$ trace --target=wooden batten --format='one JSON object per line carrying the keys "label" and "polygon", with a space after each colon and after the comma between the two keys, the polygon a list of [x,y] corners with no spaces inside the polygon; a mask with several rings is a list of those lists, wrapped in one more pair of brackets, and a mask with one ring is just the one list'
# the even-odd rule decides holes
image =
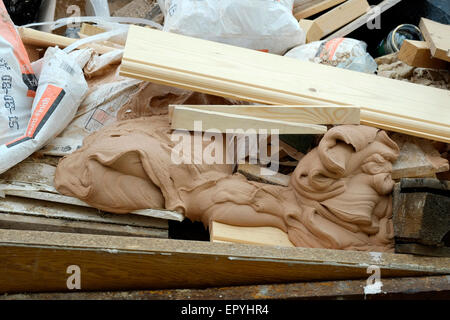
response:
{"label": "wooden batten", "polygon": [[324,134],[327,130],[326,126],[308,124],[263,118],[252,116],[242,115],[206,110],[198,108],[191,108],[183,106],[176,106],[172,112],[171,125],[172,129],[180,129],[192,131],[198,130],[194,127],[196,122],[201,122],[201,131],[225,133],[229,130],[237,130],[239,129],[246,130],[250,129],[255,130],[263,129],[270,130],[278,130],[279,134]]}
{"label": "wooden batten", "polygon": [[422,18],[419,25],[423,35],[430,48],[433,57],[439,59],[449,62],[450,60],[450,25],[446,25],[424,18]]}
{"label": "wooden batten", "polygon": [[264,104],[285,105],[351,105],[361,107],[361,124],[449,143],[450,141],[450,125],[446,119],[450,118],[450,111],[447,107],[450,96],[450,91],[405,82],[298,60],[257,51],[136,26],[131,25],[120,71],[121,75],[201,92]]}
{"label": "wooden batten", "polygon": [[369,21],[373,21],[375,19],[380,19],[380,15],[395,5],[401,2],[403,0],[384,0],[375,6],[370,10],[366,13],[328,36],[323,39],[326,40],[330,40],[336,38],[344,37],[361,27],[368,24]]}
{"label": "wooden batten", "polygon": [[439,59],[433,58],[431,52],[430,47],[427,42],[423,41],[405,40],[401,47],[398,55],[398,59],[407,64],[411,66],[423,68],[442,69],[447,69],[447,62]]}
{"label": "wooden batten", "polygon": [[[348,0],[340,5],[317,18],[307,23],[308,29],[306,33],[306,38],[307,42],[311,42],[320,40],[325,36],[333,32],[366,13],[371,8],[366,0]],[[305,23],[300,22],[300,26],[305,26]]]}
{"label": "wooden batten", "polygon": [[329,105],[321,106],[315,105],[311,106],[279,105],[169,105],[169,115],[172,119],[173,112],[173,108],[178,107],[186,107],[191,109],[204,110],[229,114],[255,117],[259,118],[309,124],[360,124],[360,108],[346,105],[340,106]]}

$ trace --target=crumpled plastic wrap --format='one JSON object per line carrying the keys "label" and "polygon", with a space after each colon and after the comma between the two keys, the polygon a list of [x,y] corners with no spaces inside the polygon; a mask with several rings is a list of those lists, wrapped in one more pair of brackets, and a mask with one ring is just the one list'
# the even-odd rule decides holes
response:
{"label": "crumpled plastic wrap", "polygon": [[269,0],[205,0],[201,1],[195,0],[166,0],[164,4],[159,2],[165,17],[164,31],[176,33],[204,39],[277,54],[283,54],[288,50],[305,42],[306,35],[292,14],[294,0],[281,0],[277,1]]}
{"label": "crumpled plastic wrap", "polygon": [[367,46],[365,42],[349,38],[337,38],[330,40],[316,41],[295,48],[286,53],[285,56],[295,58],[300,60],[329,65],[341,68],[368,73],[374,73],[377,69],[377,65],[375,61],[366,50]]}

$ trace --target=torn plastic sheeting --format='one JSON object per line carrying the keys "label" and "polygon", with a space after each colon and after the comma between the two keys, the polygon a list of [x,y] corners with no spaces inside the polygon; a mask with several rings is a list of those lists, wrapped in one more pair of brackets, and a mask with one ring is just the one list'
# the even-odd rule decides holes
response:
{"label": "torn plastic sheeting", "polygon": [[369,73],[374,73],[377,69],[377,64],[370,54],[366,52],[367,44],[361,41],[349,38],[334,38],[336,39],[317,41],[313,42],[294,48],[286,53],[285,56],[305,61],[330,65],[345,69]]}
{"label": "torn plastic sheeting", "polygon": [[306,36],[292,13],[294,0],[275,1],[271,0],[225,0],[221,1],[211,0],[198,1],[194,0],[166,0],[164,4],[160,0],[158,4],[166,6],[162,11],[165,15],[164,31],[176,33],[237,46],[279,54],[284,54],[288,49],[305,43]]}
{"label": "torn plastic sheeting", "polygon": [[[161,25],[153,21],[147,19],[130,17],[108,17],[86,16],[81,17],[77,17],[77,23],[81,23],[86,22],[96,23],[100,27],[105,28],[109,30],[117,29],[117,27],[123,26],[127,27],[127,24],[140,24],[145,25],[161,30],[164,28]],[[61,18],[55,21],[48,21],[32,23],[20,26],[23,27],[31,27],[49,25],[51,30],[54,30],[65,26],[74,22],[72,17],[68,17],[64,18]]]}
{"label": "torn plastic sheeting", "polygon": [[[63,130],[73,118],[79,105],[87,92],[88,87],[81,68],[85,65],[79,65],[79,61],[86,63],[84,56],[79,51],[69,55],[57,48],[49,47],[45,55],[35,99],[33,102],[32,114],[25,132],[22,136],[5,144],[0,146],[0,173],[4,172],[25,159],[44,145]],[[89,50],[83,50],[87,56],[93,52]]]}
{"label": "torn plastic sheeting", "polygon": [[114,65],[120,64],[122,59],[123,54],[123,50],[117,49],[119,50],[114,50],[101,55],[95,54],[89,61],[86,65],[84,69],[85,75],[87,78],[91,78],[99,76],[104,74],[108,72],[112,67]]}
{"label": "torn plastic sheeting", "polygon": [[65,48],[64,47],[64,52],[68,53],[81,46],[90,43],[98,42],[107,40],[114,36],[125,35],[126,37],[128,30],[129,29],[125,29],[121,28],[122,29],[113,30],[103,33],[98,34],[81,39],[76,41]]}

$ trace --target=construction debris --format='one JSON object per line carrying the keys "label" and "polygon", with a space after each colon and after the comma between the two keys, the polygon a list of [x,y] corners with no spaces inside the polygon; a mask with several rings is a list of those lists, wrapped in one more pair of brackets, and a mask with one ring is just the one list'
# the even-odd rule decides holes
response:
{"label": "construction debris", "polygon": [[448,70],[440,69],[440,70],[424,68],[418,68],[407,64],[399,60],[398,55],[400,53],[395,53],[374,59],[378,64],[378,75],[384,77],[393,79],[402,80],[409,82],[437,88],[441,89],[450,90],[450,74]]}
{"label": "construction debris", "polygon": [[313,62],[361,72],[371,73],[375,73],[377,69],[377,64],[366,50],[367,46],[364,42],[349,38],[337,38],[327,41],[317,41],[297,47],[289,51],[284,55],[287,57],[292,57],[300,60]]}
{"label": "construction debris", "polygon": [[[2,73],[16,60],[18,73],[10,79],[1,73],[0,132],[16,124],[11,118],[19,108],[23,114],[19,140],[0,146],[0,259],[0,293],[69,291],[66,268],[75,264],[82,270],[82,290],[133,290],[190,288],[184,293],[179,290],[147,292],[150,296],[192,294],[203,298],[225,293],[230,297],[272,297],[268,291],[292,290],[276,297],[311,297],[311,290],[321,296],[378,296],[383,292],[426,292],[447,289],[436,275],[449,274],[450,191],[449,26],[444,24],[450,13],[420,8],[421,19],[409,13],[421,5],[399,0],[370,1],[364,0],[228,0],[224,1],[162,0],[44,0],[39,10],[31,10],[37,1],[5,1],[0,32],[0,51],[9,53],[0,60]],[[70,110],[44,97],[30,85],[34,74],[43,83],[63,89],[72,104]],[[250,285],[242,295],[232,288],[198,290],[193,287]],[[18,25],[19,17],[31,22],[37,18],[42,23],[13,27],[6,9]],[[80,78],[61,85],[57,79],[67,74]],[[386,54],[374,60],[379,42]],[[20,142],[29,149],[21,153],[13,145]],[[301,285],[265,284],[306,281]],[[49,62],[51,54],[62,59]],[[138,291],[131,296],[147,297]]]}
{"label": "construction debris", "polygon": [[128,4],[113,12],[111,16],[124,17],[132,17],[143,18],[154,21],[154,22],[162,24],[164,21],[164,16],[160,9],[159,5],[158,5],[157,1],[153,0],[135,0],[131,1],[128,1]]}

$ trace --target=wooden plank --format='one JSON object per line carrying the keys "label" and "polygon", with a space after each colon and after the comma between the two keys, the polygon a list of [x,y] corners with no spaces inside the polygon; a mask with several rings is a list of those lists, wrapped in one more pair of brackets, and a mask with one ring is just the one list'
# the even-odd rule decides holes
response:
{"label": "wooden plank", "polygon": [[[44,32],[29,28],[19,27],[18,31],[22,40],[24,44],[28,44],[42,47],[57,46],[61,48],[64,48],[75,42],[80,39],[74,39],[50,33]],[[84,48],[88,47],[93,49],[100,54],[103,54],[116,49],[113,48],[93,43],[80,46],[80,48]]]}
{"label": "wooden plank", "polygon": [[181,106],[176,106],[173,111],[171,123],[172,129],[183,129],[191,131],[195,131],[195,121],[201,121],[201,125],[202,131],[218,132],[225,133],[230,129],[241,129],[245,130],[250,129],[259,130],[257,129],[279,130],[279,134],[324,134],[328,129],[324,126],[316,125],[261,118],[250,116],[225,113]]}
{"label": "wooden plank", "polygon": [[[92,206],[76,198],[63,195],[57,193],[53,193],[42,191],[35,191],[35,190],[22,187],[19,188],[14,186],[14,185],[6,187],[0,183],[0,193],[4,193],[6,195],[26,198],[31,199],[41,200],[64,204],[68,204],[73,205],[84,207],[93,208]],[[155,218],[171,220],[178,221],[184,221],[184,216],[177,212],[168,210],[148,209],[143,209],[141,210],[137,210],[129,213],[135,215],[140,215]]]}
{"label": "wooden plank", "polygon": [[245,176],[250,180],[255,181],[271,184],[284,186],[288,186],[290,180],[290,176],[282,174],[278,172],[275,173],[274,171],[272,175],[264,175],[260,172],[263,167],[253,164],[249,164],[239,164],[237,171]]}
{"label": "wooden plank", "polygon": [[409,65],[416,67],[425,68],[442,69],[446,69],[448,62],[438,59],[432,57],[429,45],[424,41],[405,40],[401,47],[398,55],[398,59]]}
{"label": "wooden plank", "polygon": [[81,268],[81,289],[90,291],[97,290],[125,290],[186,288],[312,281],[367,279],[367,267],[371,265],[379,265],[383,278],[450,274],[450,258],[440,258],[422,257],[400,254],[377,253],[337,250],[261,246],[238,244],[227,244],[193,241],[60,233],[37,231],[0,230],[0,261],[2,261],[2,271],[0,275],[0,292],[66,292],[67,267],[74,264]]}
{"label": "wooden plank", "polygon": [[450,62],[450,25],[445,25],[422,17],[419,26],[426,41],[430,47],[431,52],[433,57]]}
{"label": "wooden plank", "polygon": [[370,21],[374,19],[379,17],[382,13],[386,11],[395,5],[401,2],[401,0],[385,0],[380,3],[374,7],[368,12],[345,26],[332,34],[325,38],[325,40],[330,40],[336,38],[344,37],[366,24]]}
{"label": "wooden plank", "polygon": [[[187,107],[193,109],[204,110],[239,115],[276,120],[309,124],[360,124],[360,108],[349,106],[333,106],[329,105],[323,106],[295,106],[291,105],[285,106],[257,105],[182,105],[182,107]],[[169,108],[177,107],[179,105],[171,105]]]}
{"label": "wooden plank", "polygon": [[136,215],[107,213],[96,209],[65,204],[63,204],[18,197],[8,196],[5,198],[0,198],[0,212],[9,213],[13,213],[31,216],[54,218],[60,218],[70,220],[116,224],[164,229],[168,228],[168,220]]}
{"label": "wooden plank", "polygon": [[347,0],[306,0],[299,4],[300,5],[295,6],[293,11],[294,15],[297,20],[304,19],[330,8],[343,2]]}
{"label": "wooden plank", "polygon": [[[31,162],[24,161],[4,173],[0,175],[0,195],[7,195],[39,200],[43,200],[57,203],[73,205],[92,208],[90,205],[76,198],[59,194],[54,187],[53,183],[56,167],[47,163]],[[149,217],[179,221],[183,221],[184,215],[174,211],[153,209],[143,209],[131,212],[130,215],[139,215]]]}
{"label": "wooden plank", "polygon": [[74,205],[84,207],[88,207],[92,208],[90,205],[76,198],[66,196],[59,194],[42,191],[36,191],[36,189],[29,188],[20,186],[21,187],[16,187],[13,185],[8,185],[0,184],[0,192],[8,196],[13,196],[26,198],[53,202],[58,203]]}
{"label": "wooden plank", "polygon": [[91,222],[84,222],[54,218],[3,213],[0,212],[0,228],[3,229],[28,230],[62,232],[86,234],[114,235],[119,236],[147,237],[160,238],[168,238],[168,229],[149,228],[105,223]]}
{"label": "wooden plank", "polygon": [[222,300],[260,300],[299,299],[335,298],[339,299],[352,297],[366,300],[373,299],[382,299],[403,296],[409,299],[417,297],[423,299],[423,294],[431,293],[433,299],[447,298],[450,293],[450,276],[407,277],[399,278],[384,278],[381,274],[382,290],[378,293],[366,294],[364,289],[367,285],[367,279],[359,280],[308,282],[281,284],[224,287],[200,289],[149,290],[137,291],[80,292],[60,293],[29,293],[2,295],[0,300]]}
{"label": "wooden plank", "polygon": [[313,20],[312,24],[308,31],[306,36],[307,42],[317,41],[334,31],[335,31],[352,21],[364,14],[371,8],[366,0],[348,0],[342,4]]}
{"label": "wooden plank", "polygon": [[286,247],[294,247],[287,234],[283,231],[277,228],[271,227],[242,227],[229,225],[213,221],[210,232],[210,239],[212,242],[221,241],[235,243],[275,246]]}
{"label": "wooden plank", "polygon": [[120,71],[121,75],[201,92],[264,104],[287,105],[320,105],[331,104],[360,106],[361,110],[361,123],[385,129],[445,142],[450,142],[450,125],[446,119],[450,118],[450,111],[447,107],[450,96],[449,91],[337,68],[265,53],[257,51],[136,26],[131,26]]}

